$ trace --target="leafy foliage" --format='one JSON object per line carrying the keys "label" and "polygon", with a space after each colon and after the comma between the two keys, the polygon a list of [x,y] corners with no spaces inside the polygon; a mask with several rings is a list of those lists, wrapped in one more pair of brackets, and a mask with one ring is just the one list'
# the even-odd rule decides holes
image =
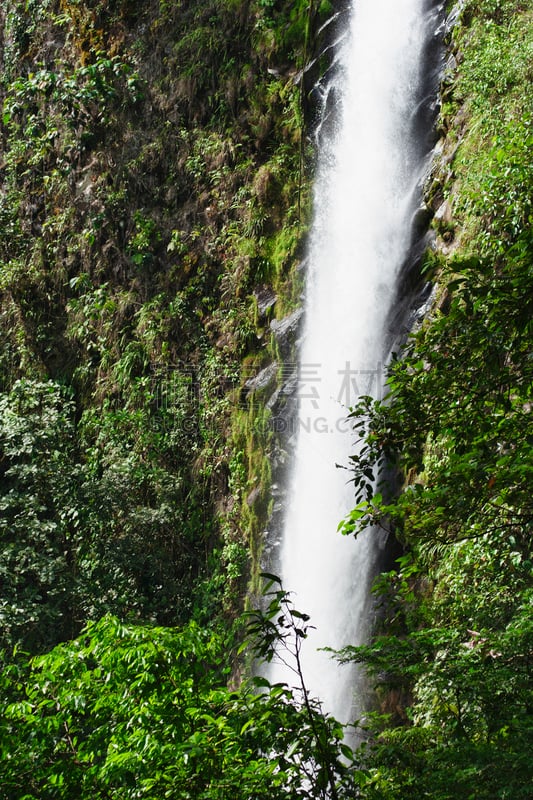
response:
{"label": "leafy foliage", "polygon": [[265,680],[243,684],[233,692],[225,687],[230,669],[231,637],[220,631],[205,631],[192,622],[182,629],[129,627],[112,617],[105,617],[85,629],[79,638],[27,663],[22,654],[2,672],[0,734],[2,788],[6,798],[107,798],[169,797],[178,799],[233,800],[256,798],[304,798],[347,797],[351,781],[348,768],[339,760],[340,727],[334,720],[321,716],[317,703],[309,698],[302,709],[285,686],[265,687]]}
{"label": "leafy foliage", "polygon": [[185,619],[193,613],[192,585],[200,577],[211,534],[211,522],[201,509],[203,487],[199,484],[194,495],[186,482],[182,464],[172,451],[177,446],[192,448],[197,437],[186,388],[174,383],[172,396],[160,415],[158,429],[144,410],[103,411],[97,416],[86,413],[81,424],[76,424],[76,406],[65,390],[51,382],[18,381],[10,393],[1,395],[0,450],[2,476],[0,545],[2,554],[2,645],[21,643],[28,648],[39,650],[76,635],[83,623],[110,611],[125,618],[157,619],[166,623]]}

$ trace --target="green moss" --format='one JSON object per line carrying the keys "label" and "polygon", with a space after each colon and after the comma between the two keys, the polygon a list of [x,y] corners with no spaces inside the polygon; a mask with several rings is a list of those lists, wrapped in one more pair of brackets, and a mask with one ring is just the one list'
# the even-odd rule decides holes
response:
{"label": "green moss", "polygon": [[463,101],[463,124],[466,130],[457,153],[455,164],[460,177],[454,188],[456,214],[462,222],[462,238],[465,247],[477,248],[481,245],[483,252],[500,250],[508,246],[528,222],[531,206],[533,130],[533,89],[532,74],[533,41],[531,34],[532,11],[521,11],[520,3],[494,3],[483,5],[484,16],[476,16],[468,30],[459,29],[455,42],[464,55],[454,88],[455,101]]}

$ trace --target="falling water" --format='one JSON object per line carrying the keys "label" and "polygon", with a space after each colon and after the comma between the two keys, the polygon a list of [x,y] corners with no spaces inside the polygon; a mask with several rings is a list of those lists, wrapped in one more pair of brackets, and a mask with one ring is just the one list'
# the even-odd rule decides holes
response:
{"label": "falling water", "polygon": [[[396,296],[400,270],[408,256],[412,237],[411,219],[421,200],[421,184],[427,165],[429,115],[420,112],[427,90],[428,55],[437,44],[436,33],[439,15],[432,0],[355,0],[350,16],[350,30],[339,49],[335,85],[328,90],[336,99],[335,123],[326,123],[319,139],[319,165],[314,198],[314,221],[310,244],[303,340],[300,353],[298,435],[279,559],[283,587],[291,591],[295,608],[308,613],[315,628],[304,643],[302,662],[307,685],[328,712],[345,721],[359,710],[353,699],[355,675],[316,649],[364,642],[371,621],[370,584],[375,575],[383,543],[376,531],[368,531],[356,541],[336,533],[338,524],[354,504],[353,486],[346,471],[336,468],[336,464],[347,465],[354,445],[345,417],[360,394],[380,395],[389,334],[387,323]],[[272,665],[270,680],[294,683],[294,676],[281,665]]]}

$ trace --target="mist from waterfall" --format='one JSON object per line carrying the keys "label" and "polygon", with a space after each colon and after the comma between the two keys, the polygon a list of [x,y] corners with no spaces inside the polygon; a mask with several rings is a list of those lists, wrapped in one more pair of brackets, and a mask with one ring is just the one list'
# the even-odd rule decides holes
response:
{"label": "mist from waterfall", "polygon": [[[383,535],[371,530],[355,541],[336,532],[339,523],[354,504],[354,490],[347,471],[335,465],[347,466],[355,445],[346,416],[360,394],[380,396],[390,336],[387,322],[396,296],[399,274],[411,245],[412,217],[421,200],[421,183],[428,163],[427,132],[420,132],[420,105],[425,101],[425,56],[435,37],[439,14],[429,0],[355,0],[349,16],[349,30],[339,46],[334,85],[323,87],[325,116],[318,138],[319,161],[314,194],[314,217],[309,246],[304,328],[299,358],[298,401],[298,433],[279,557],[279,571],[285,589],[291,591],[295,608],[310,615],[313,627],[301,650],[304,675],[310,692],[321,699],[324,709],[345,722],[361,711],[353,695],[356,681],[352,668],[338,665],[317,648],[363,643],[367,637],[373,620],[370,590],[384,544]],[[268,679],[296,684],[294,675],[281,664],[272,664]]]}

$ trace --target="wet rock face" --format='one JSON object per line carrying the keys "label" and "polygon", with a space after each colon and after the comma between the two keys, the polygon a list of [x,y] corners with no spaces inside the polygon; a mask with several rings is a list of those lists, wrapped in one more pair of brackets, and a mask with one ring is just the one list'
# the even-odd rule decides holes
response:
{"label": "wet rock face", "polygon": [[272,413],[271,426],[274,433],[280,442],[281,450],[275,448],[274,454],[279,462],[283,462],[285,458],[284,450],[292,446],[297,426],[298,400],[297,396],[298,382],[298,366],[293,364],[283,370],[283,376],[284,380],[268,401],[267,406]]}
{"label": "wet rock face", "polygon": [[303,309],[299,308],[281,320],[273,320],[270,324],[270,328],[274,335],[281,355],[285,362],[291,355],[293,348],[303,314]]}
{"label": "wet rock face", "polygon": [[277,301],[277,296],[272,288],[268,286],[262,286],[253,291],[257,306],[257,311],[259,320],[264,320],[269,314],[269,313]]}
{"label": "wet rock face", "polygon": [[[275,445],[274,462],[283,462],[286,458],[281,452],[289,444],[295,424],[298,406],[296,394],[298,386],[297,341],[304,309],[298,309],[281,319],[272,320],[269,327],[276,341],[280,359],[272,362],[246,381],[244,388],[247,400],[252,396],[260,397],[271,414],[271,428],[281,448]],[[266,292],[260,298],[265,303],[270,304],[273,294]]]}
{"label": "wet rock face", "polygon": [[264,368],[255,376],[247,380],[245,384],[246,396],[249,397],[250,395],[265,391],[271,394],[275,387],[275,381],[278,370],[278,362],[273,362]]}
{"label": "wet rock face", "polygon": [[259,373],[247,382],[246,386],[251,393],[260,392],[266,407],[270,412],[269,427],[272,434],[270,457],[273,480],[271,491],[272,506],[267,528],[264,532],[263,545],[263,567],[275,571],[279,568],[276,545],[279,541],[285,512],[290,459],[290,454],[295,445],[298,415],[298,338],[303,315],[303,309],[299,309],[281,319],[272,319],[269,328],[275,339],[280,359],[263,368]]}
{"label": "wet rock face", "polygon": [[271,322],[270,328],[274,335],[283,364],[281,369],[277,388],[268,400],[267,405],[272,415],[272,429],[280,445],[274,451],[274,460],[283,463],[286,456],[285,449],[290,449],[296,425],[298,406],[297,392],[298,386],[298,338],[304,310],[300,308],[280,320],[275,320]]}
{"label": "wet rock face", "polygon": [[434,216],[437,223],[441,223],[448,224],[452,224],[453,220],[453,213],[450,201],[445,199],[436,211]]}

